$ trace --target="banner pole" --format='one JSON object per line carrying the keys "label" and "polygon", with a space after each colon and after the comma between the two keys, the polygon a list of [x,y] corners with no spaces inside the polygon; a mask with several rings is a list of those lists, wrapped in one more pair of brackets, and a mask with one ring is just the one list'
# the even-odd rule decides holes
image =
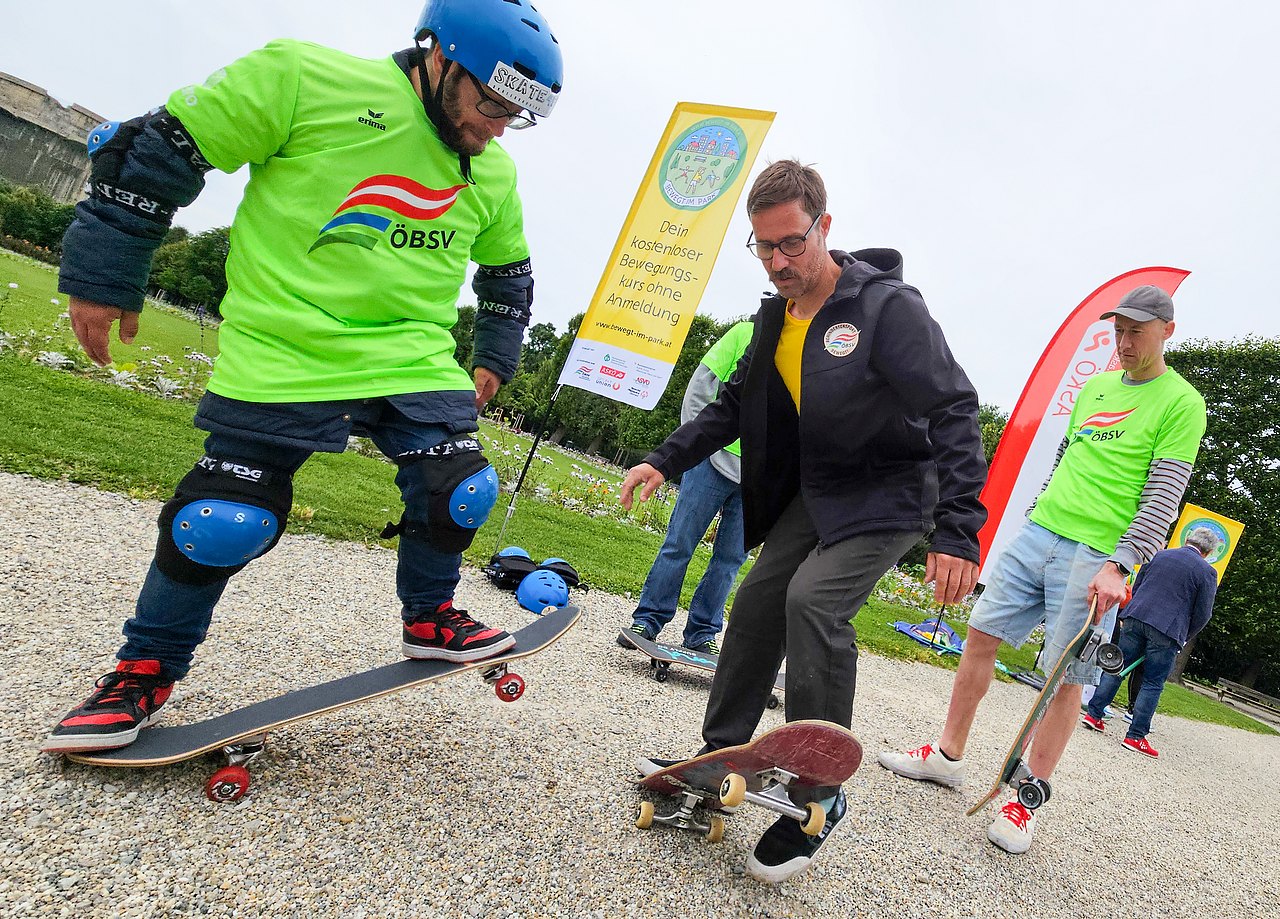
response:
{"label": "banner pole", "polygon": [[507,527],[514,513],[517,496],[522,486],[538,446],[544,433],[553,407],[562,388],[562,384],[557,384],[538,425],[536,434],[512,493],[505,516],[496,540],[493,555],[499,551]]}

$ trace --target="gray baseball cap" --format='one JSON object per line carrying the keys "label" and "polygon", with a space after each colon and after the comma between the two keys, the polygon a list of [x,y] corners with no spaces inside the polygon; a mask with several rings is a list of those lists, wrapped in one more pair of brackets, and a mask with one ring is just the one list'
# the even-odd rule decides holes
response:
{"label": "gray baseball cap", "polygon": [[1174,304],[1170,295],[1161,288],[1151,285],[1146,285],[1137,288],[1125,295],[1115,309],[1101,314],[1100,319],[1106,319],[1121,316],[1140,322],[1158,319],[1168,322],[1174,320]]}

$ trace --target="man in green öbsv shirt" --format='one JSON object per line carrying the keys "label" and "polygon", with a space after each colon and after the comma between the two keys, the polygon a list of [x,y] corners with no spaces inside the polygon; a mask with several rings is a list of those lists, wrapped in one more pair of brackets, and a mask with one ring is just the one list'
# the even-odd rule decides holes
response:
{"label": "man in green \u00f6bsv shirt", "polygon": [[[1055,664],[1088,618],[1090,604],[1096,601],[1095,619],[1109,635],[1129,572],[1162,548],[1188,482],[1206,426],[1205,401],[1190,384],[1164,363],[1163,346],[1174,331],[1174,304],[1168,293],[1152,285],[1134,289],[1101,318],[1114,320],[1117,356],[1123,369],[1096,375],[1080,390],[1054,470],[1023,527],[997,559],[988,586],[974,607],[943,731],[938,739],[906,752],[881,752],[880,764],[904,777],[958,787],[964,780],[963,752],[980,702],[990,684],[994,662],[1001,640],[1019,647],[1042,622],[1045,627],[1044,661]],[[1098,684],[1099,668],[1074,661],[1036,732],[1027,760],[1033,776],[1049,778],[1064,752],[1079,714],[1082,686]],[[1014,795],[988,829],[988,840],[1005,850],[1020,855],[1031,846],[1039,810],[1029,812]]]}
{"label": "man in green \u00f6bsv shirt", "polygon": [[[409,657],[474,662],[512,647],[510,634],[481,624],[452,604],[461,556],[496,500],[499,482],[476,440],[477,412],[514,373],[532,301],[532,278],[513,161],[493,140],[550,114],[563,82],[560,48],[545,19],[526,2],[511,0],[427,0],[410,49],[373,61],[297,41],[275,41],[218,71],[202,85],[182,88],[147,116],[98,126],[90,135],[91,189],[66,235],[60,281],[78,340],[95,363],[109,363],[108,339],[115,322],[125,343],[136,335],[150,263],[177,209],[196,198],[211,167],[231,173],[248,163],[251,176],[231,232],[219,357],[195,420],[208,433],[204,453],[161,512],[156,554],[125,632],[117,669],[99,680],[92,695],[58,723],[43,749],[69,752],[124,747],[155,719],[177,680],[185,676],[228,579],[279,541],[292,503],[292,476],[314,451],[342,452],[351,433],[368,436],[395,464],[406,511],[382,536],[400,535],[396,590],[402,603],[402,650]],[[478,307],[472,376],[453,360],[457,296],[473,260]]]}

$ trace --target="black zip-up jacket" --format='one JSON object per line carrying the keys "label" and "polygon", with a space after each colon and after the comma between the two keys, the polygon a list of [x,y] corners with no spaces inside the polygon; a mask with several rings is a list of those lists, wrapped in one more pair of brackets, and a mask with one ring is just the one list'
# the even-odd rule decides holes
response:
{"label": "black zip-up jacket", "polygon": [[765,298],[756,316],[753,340],[718,399],[677,430],[645,460],[669,479],[741,437],[746,547],[758,546],[799,489],[823,545],[872,531],[932,530],[932,550],[979,563],[977,533],[987,517],[978,497],[987,471],[977,419],[978,397],[917,290],[901,281],[901,255],[893,249],[865,249],[853,254],[830,252],[842,271],[834,292],[812,320],[803,347],[800,415],[773,361],[787,303],[779,295]]}

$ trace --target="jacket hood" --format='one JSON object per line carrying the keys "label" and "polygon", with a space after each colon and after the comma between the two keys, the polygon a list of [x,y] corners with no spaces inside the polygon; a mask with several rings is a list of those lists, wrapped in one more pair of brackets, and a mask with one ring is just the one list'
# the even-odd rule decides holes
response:
{"label": "jacket hood", "polygon": [[831,255],[841,269],[841,274],[832,297],[846,298],[856,298],[866,283],[875,280],[902,280],[902,256],[897,250],[886,248],[868,248],[849,253],[839,250],[831,250]]}

